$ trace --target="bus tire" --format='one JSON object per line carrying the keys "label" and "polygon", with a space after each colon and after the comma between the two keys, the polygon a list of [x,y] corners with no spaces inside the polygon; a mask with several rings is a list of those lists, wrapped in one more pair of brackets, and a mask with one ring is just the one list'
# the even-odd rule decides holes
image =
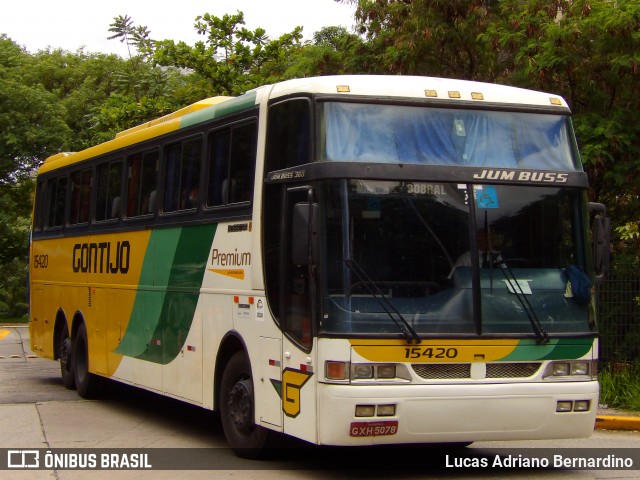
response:
{"label": "bus tire", "polygon": [[58,345],[61,376],[63,384],[67,389],[75,389],[75,376],[72,361],[72,343],[66,322],[60,332],[60,336]]}
{"label": "bus tire", "polygon": [[89,372],[89,353],[86,327],[84,323],[80,323],[72,342],[72,364],[76,388],[79,395],[83,398],[95,398],[101,396],[104,390],[104,382],[102,378]]}
{"label": "bus tire", "polygon": [[221,421],[226,440],[237,455],[244,458],[257,458],[262,455],[268,438],[269,430],[254,423],[255,399],[250,363],[246,355],[242,350],[232,355],[225,368],[222,375],[220,397],[220,407]]}

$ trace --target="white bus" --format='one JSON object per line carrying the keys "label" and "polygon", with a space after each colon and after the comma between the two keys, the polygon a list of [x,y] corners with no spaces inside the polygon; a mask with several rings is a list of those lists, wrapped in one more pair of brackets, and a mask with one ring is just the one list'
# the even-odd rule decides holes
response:
{"label": "white bus", "polygon": [[[227,443],[242,456],[257,456],[273,431],[323,445],[408,444],[590,436],[593,429],[598,399],[596,321],[590,282],[602,272],[603,228],[598,229],[596,248],[590,246],[586,175],[582,169],[566,101],[555,95],[490,84],[422,77],[340,76],[292,80],[255,89],[239,97],[210,99],[117,135],[114,140],[77,153],[63,153],[47,159],[39,171],[32,233],[30,279],[32,349],[42,356],[59,360],[64,384],[88,398],[99,393],[106,377],[220,412]],[[601,214],[596,225],[607,225]]]}

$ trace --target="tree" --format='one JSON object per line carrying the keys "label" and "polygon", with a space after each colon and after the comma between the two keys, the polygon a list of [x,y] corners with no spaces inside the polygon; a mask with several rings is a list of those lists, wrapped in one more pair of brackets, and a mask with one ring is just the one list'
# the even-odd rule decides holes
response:
{"label": "tree", "polygon": [[493,19],[496,9],[495,2],[482,0],[335,0],[355,4],[356,10],[355,14],[359,33],[366,36],[371,49],[376,52],[378,73],[428,75],[476,80],[490,79],[493,73],[494,53],[479,37]]}
{"label": "tree", "polygon": [[26,313],[24,306],[26,295],[28,244],[33,186],[34,182],[30,179],[10,185],[0,185],[0,268],[3,273],[0,277],[0,313],[6,313],[14,316]]}
{"label": "tree", "polygon": [[289,66],[282,74],[282,78],[289,78],[341,74],[350,74],[374,72],[376,63],[375,57],[371,53],[365,41],[359,36],[348,32],[344,27],[328,26],[314,33],[312,41],[307,43],[296,52]]}
{"label": "tree", "polygon": [[211,95],[237,95],[264,83],[266,77],[275,72],[283,71],[282,63],[287,61],[289,51],[293,51],[299,46],[302,35],[302,27],[297,27],[291,32],[271,41],[264,29],[258,28],[252,31],[244,27],[244,14],[238,10],[237,14],[218,17],[206,13],[196,18],[195,28],[199,34],[204,36],[207,40],[198,42],[193,46],[171,40],[153,40],[144,54],[158,65],[175,67],[193,72],[210,83]]}
{"label": "tree", "polygon": [[2,85],[0,92],[0,186],[13,184],[29,175],[40,163],[42,159],[67,147],[71,138],[71,131],[64,121],[64,111],[54,94],[47,91],[41,83],[25,84],[24,79],[33,64],[32,58],[5,35],[0,35],[0,81]]}

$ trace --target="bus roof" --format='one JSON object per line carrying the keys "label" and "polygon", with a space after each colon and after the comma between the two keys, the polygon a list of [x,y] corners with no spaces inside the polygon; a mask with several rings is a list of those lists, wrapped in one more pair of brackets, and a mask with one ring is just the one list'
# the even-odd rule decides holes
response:
{"label": "bus roof", "polygon": [[39,170],[40,174],[105,154],[115,150],[133,145],[158,136],[208,120],[256,106],[258,97],[267,94],[270,100],[297,94],[325,94],[390,98],[432,99],[454,104],[459,102],[498,105],[517,105],[546,108],[558,108],[559,112],[569,113],[569,107],[562,97],[546,93],[501,85],[461,80],[413,76],[343,75],[295,79],[257,88],[237,97],[214,97],[197,102],[170,114],[117,133],[114,139],[78,152],[65,152],[56,154],[46,159]]}
{"label": "bus roof", "polygon": [[274,98],[302,92],[322,94],[345,94],[381,97],[426,98],[456,102],[465,101],[485,103],[547,107],[563,107],[568,110],[568,105],[562,97],[552,94],[503,85],[452,79],[430,77],[412,76],[344,75],[304,78],[285,81],[274,85],[269,98]]}

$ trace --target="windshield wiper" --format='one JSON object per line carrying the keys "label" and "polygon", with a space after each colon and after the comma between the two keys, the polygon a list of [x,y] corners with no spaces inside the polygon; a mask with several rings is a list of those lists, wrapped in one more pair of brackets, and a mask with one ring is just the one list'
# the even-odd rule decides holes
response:
{"label": "windshield wiper", "polygon": [[544,344],[548,343],[550,339],[548,334],[540,322],[536,314],[534,309],[516,278],[512,270],[502,258],[494,262],[500,266],[499,270],[501,270],[508,284],[512,287],[511,291],[515,294],[527,316],[531,324],[538,343]]}
{"label": "windshield wiper", "polygon": [[354,260],[350,259],[344,259],[345,263],[367,289],[368,291],[379,304],[396,325],[408,343],[414,343],[418,344],[422,343],[422,339],[397,309],[393,305],[378,286]]}

